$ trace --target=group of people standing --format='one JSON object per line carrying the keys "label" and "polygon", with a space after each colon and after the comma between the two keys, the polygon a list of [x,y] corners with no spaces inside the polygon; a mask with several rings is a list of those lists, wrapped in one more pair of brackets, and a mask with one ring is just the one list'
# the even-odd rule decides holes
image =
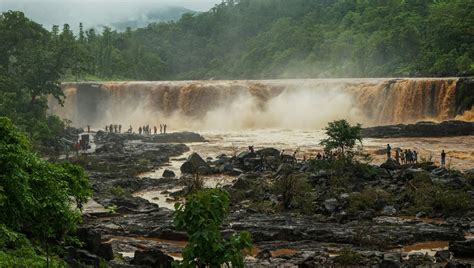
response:
{"label": "group of people standing", "polygon": [[106,125],[105,127],[105,131],[111,133],[121,133],[121,131],[122,125],[120,124],[109,124],[111,125]]}
{"label": "group of people standing", "polygon": [[[400,148],[396,148],[395,151],[395,161],[400,164],[411,164],[418,163],[418,152],[415,150],[406,149],[404,150]],[[442,150],[441,155],[441,166],[445,168],[446,162],[446,154],[444,150]],[[387,144],[386,151],[388,160],[389,159],[391,159],[391,152],[392,148],[391,148],[390,144]]]}
{"label": "group of people standing", "polygon": [[[138,133],[141,135],[151,135],[153,134],[156,135],[158,130],[156,125],[155,127],[154,125],[153,129],[152,128],[148,125],[144,126],[140,126],[138,129]],[[167,129],[167,125],[165,124],[160,124],[159,128],[160,134],[166,134]],[[131,125],[130,128],[131,129],[132,129]],[[153,131],[153,133],[152,133],[152,129]]]}
{"label": "group of people standing", "polygon": [[[148,135],[157,134],[158,130],[157,126],[151,127],[148,125],[144,125],[146,126],[140,126],[138,129],[138,133],[141,135]],[[122,125],[118,124],[111,124],[105,126],[105,131],[111,133],[121,133]],[[167,125],[165,124],[160,124],[159,128],[160,134],[166,134],[167,130]],[[133,128],[131,124],[129,128],[126,133],[132,134],[133,132]],[[90,131],[89,127],[88,125],[88,130]]]}

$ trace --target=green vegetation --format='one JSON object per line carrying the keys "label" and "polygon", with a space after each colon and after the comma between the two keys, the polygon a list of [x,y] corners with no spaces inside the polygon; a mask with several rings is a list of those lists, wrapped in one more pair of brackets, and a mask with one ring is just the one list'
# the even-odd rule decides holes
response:
{"label": "green vegetation", "polygon": [[65,27],[62,33],[50,33],[40,25],[28,19],[20,12],[5,12],[0,15],[0,35],[3,39],[0,43],[0,116],[8,116],[15,125],[28,134],[34,145],[53,145],[58,143],[57,136],[64,130],[64,124],[58,117],[47,115],[48,104],[48,97],[62,103],[64,98],[59,81],[66,71],[74,69],[76,60],[74,48],[76,40],[69,28]]}
{"label": "green vegetation", "polygon": [[382,210],[383,206],[388,205],[393,203],[393,198],[391,194],[381,189],[373,187],[367,187],[361,192],[357,192],[352,194],[349,198],[349,211],[363,211],[369,209],[374,209],[375,211]]}
{"label": "green vegetation", "polygon": [[65,77],[72,80],[82,80],[87,78],[152,80],[169,79],[205,79],[216,78],[223,79],[335,77],[428,76],[449,76],[464,72],[472,73],[474,69],[473,27],[474,23],[474,2],[467,0],[352,1],[344,0],[329,1],[321,0],[226,0],[207,12],[196,14],[184,14],[177,22],[153,23],[141,29],[118,32],[106,27],[99,33],[92,29],[88,30],[81,28],[73,45],[66,26],[61,34],[56,26],[52,31],[52,37],[72,45],[75,60]]}
{"label": "green vegetation", "polygon": [[[29,266],[49,262],[49,258],[41,257],[50,255],[50,248],[54,248],[68,240],[69,233],[75,230],[77,224],[81,218],[80,212],[71,206],[72,202],[84,203],[91,194],[89,182],[82,169],[68,163],[53,164],[43,161],[33,152],[26,136],[18,131],[8,118],[0,117],[0,239],[0,266],[14,264]],[[26,239],[26,234],[32,243]]]}
{"label": "green vegetation", "polygon": [[354,153],[353,149],[357,142],[362,143],[361,129],[361,125],[351,126],[347,121],[343,119],[344,120],[338,120],[328,123],[328,125],[325,129],[325,134],[329,137],[320,141],[320,145],[324,146],[324,151],[327,153],[335,153],[340,156],[347,159],[352,159],[355,153]]}
{"label": "green vegetation", "polygon": [[464,215],[464,213],[474,209],[474,202],[468,192],[463,189],[454,189],[433,181],[426,172],[421,174],[417,174],[413,179],[409,181],[406,193],[411,204],[410,210],[414,213],[422,211],[426,213],[441,213],[444,215]]}
{"label": "green vegetation", "polygon": [[175,263],[177,267],[221,267],[224,263],[233,267],[244,267],[242,250],[251,248],[251,243],[250,234],[247,232],[232,235],[228,240],[222,239],[219,228],[224,219],[229,214],[229,195],[224,189],[207,189],[195,193],[187,197],[185,204],[175,204],[174,224],[178,229],[186,231],[189,237],[189,242],[182,252],[183,256],[183,260]]}
{"label": "green vegetation", "polygon": [[283,201],[283,205],[285,209],[298,209],[303,212],[310,212],[313,204],[312,203],[314,197],[312,194],[312,187],[307,181],[306,175],[302,174],[291,174],[279,179],[275,182],[274,189],[275,194],[279,195],[281,194]]}
{"label": "green vegetation", "polygon": [[340,265],[344,266],[359,265],[363,264],[364,258],[360,253],[354,251],[350,248],[344,248],[338,252],[338,256],[335,257],[335,262]]}

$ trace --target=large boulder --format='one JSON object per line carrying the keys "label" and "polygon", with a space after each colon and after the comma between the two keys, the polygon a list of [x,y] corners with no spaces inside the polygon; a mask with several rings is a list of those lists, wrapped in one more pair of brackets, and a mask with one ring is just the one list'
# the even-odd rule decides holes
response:
{"label": "large boulder", "polygon": [[155,248],[154,248],[142,251],[135,251],[134,257],[131,263],[131,264],[136,265],[144,265],[154,267],[166,268],[170,268],[173,260],[173,258],[165,254],[160,250]]}
{"label": "large boulder", "polygon": [[194,153],[189,156],[189,158],[181,165],[180,169],[182,173],[193,174],[198,172],[202,174],[206,174],[211,172],[211,168],[202,158],[199,154],[195,153]]}
{"label": "large boulder", "polygon": [[264,158],[269,156],[273,156],[276,157],[280,155],[280,151],[274,148],[265,148],[263,149],[257,150],[255,153],[260,156]]}
{"label": "large boulder", "polygon": [[455,257],[474,257],[474,239],[469,239],[471,240],[461,241],[451,241],[449,244],[449,250],[453,253]]}
{"label": "large boulder", "polygon": [[337,200],[338,199],[333,198],[332,199],[328,199],[324,201],[324,208],[330,213],[334,213],[337,209],[339,204]]}
{"label": "large boulder", "polygon": [[379,167],[386,169],[391,170],[401,169],[401,165],[395,160],[391,158],[390,159],[386,159],[388,160]]}
{"label": "large boulder", "polygon": [[165,169],[162,175],[162,177],[167,178],[174,178],[176,176],[174,172],[170,170],[166,169]]}

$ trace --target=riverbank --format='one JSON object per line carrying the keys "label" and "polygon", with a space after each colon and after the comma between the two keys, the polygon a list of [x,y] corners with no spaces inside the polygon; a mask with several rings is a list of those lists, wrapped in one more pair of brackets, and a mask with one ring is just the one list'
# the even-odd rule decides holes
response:
{"label": "riverbank", "polygon": [[[336,163],[330,163],[297,159],[277,149],[256,150],[255,156],[246,150],[217,157],[203,158],[187,150],[213,145],[200,141],[186,144],[164,143],[154,143],[144,139],[132,140],[125,135],[103,134],[103,138],[97,138],[97,152],[87,156],[88,161],[81,162],[88,170],[94,189],[94,198],[105,210],[90,211],[84,215],[84,228],[100,234],[100,243],[108,245],[118,257],[111,260],[111,264],[132,263],[135,251],[161,251],[175,258],[179,257],[187,238],[185,234],[175,230],[172,224],[172,213],[173,203],[182,199],[192,188],[192,178],[181,166],[188,158],[202,166],[202,180],[213,187],[219,179],[223,182],[219,184],[231,193],[232,211],[222,230],[224,234],[244,230],[251,231],[255,247],[245,261],[249,267],[263,267],[283,265],[309,267],[338,264],[366,265],[388,263],[407,265],[415,263],[434,264],[447,261],[435,257],[436,252],[453,248],[445,245],[463,240],[474,231],[472,210],[462,207],[431,210],[415,199],[411,184],[421,191],[428,181],[450,191],[445,200],[447,206],[459,204],[471,206],[471,201],[466,203],[463,197],[468,196],[473,197],[471,173],[440,169],[431,163],[402,166],[382,166],[356,164],[342,173]],[[294,201],[285,202],[286,194],[280,183],[298,178],[292,185],[296,185]],[[428,255],[420,254],[421,250],[409,250],[410,246],[437,240],[425,247],[436,246]],[[147,201],[143,193],[157,193]]]}

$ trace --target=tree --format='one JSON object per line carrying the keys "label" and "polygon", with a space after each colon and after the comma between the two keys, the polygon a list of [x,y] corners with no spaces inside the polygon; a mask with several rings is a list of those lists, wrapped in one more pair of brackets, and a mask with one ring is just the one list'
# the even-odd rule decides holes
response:
{"label": "tree", "polygon": [[183,261],[175,263],[179,266],[184,267],[206,267],[217,268],[224,264],[231,265],[234,267],[244,267],[242,250],[251,248],[251,243],[250,234],[247,232],[232,235],[228,240],[222,239],[219,228],[224,219],[229,214],[229,195],[224,189],[208,189],[198,192],[187,197],[185,205],[179,203],[175,205],[176,210],[174,214],[174,224],[180,230],[185,230],[189,237],[189,242],[183,251]]}
{"label": "tree", "polygon": [[50,244],[57,244],[65,240],[70,232],[74,231],[81,218],[80,212],[71,206],[72,202],[85,202],[92,193],[90,184],[84,172],[80,167],[65,163],[56,164],[45,162],[34,153],[26,136],[17,129],[8,118],[0,117],[0,226],[13,232],[27,234],[33,240],[40,242],[47,249]]}
{"label": "tree", "polygon": [[345,158],[352,158],[353,154],[353,149],[357,142],[362,143],[361,129],[361,125],[359,124],[352,126],[345,120],[338,120],[328,123],[328,125],[325,129],[325,134],[329,137],[320,141],[320,145],[324,146],[324,150],[327,152],[331,152],[335,151]]}

